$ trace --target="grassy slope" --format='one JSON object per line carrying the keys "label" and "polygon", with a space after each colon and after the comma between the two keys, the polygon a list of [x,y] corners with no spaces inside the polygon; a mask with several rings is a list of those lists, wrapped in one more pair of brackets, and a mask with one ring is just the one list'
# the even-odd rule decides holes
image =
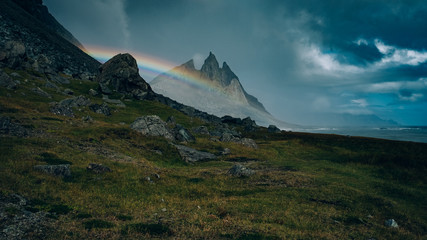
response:
{"label": "grassy slope", "polygon": [[[145,137],[130,130],[129,124],[142,115],[155,114],[164,119],[173,115],[179,123],[189,127],[203,124],[161,104],[144,101],[125,101],[126,108],[116,108],[111,117],[93,113],[86,106],[76,113],[76,119],[49,114],[49,102],[64,99],[64,95],[44,88],[44,81],[21,71],[21,84],[15,92],[0,88],[0,114],[8,116],[39,133],[35,136],[24,138],[6,136],[0,137],[0,190],[4,193],[17,193],[31,199],[35,208],[58,213],[51,216],[58,219],[52,239],[74,239],[101,238],[122,239],[147,237],[160,238],[287,239],[397,239],[424,239],[427,233],[427,179],[425,175],[427,154],[426,144],[399,142],[371,139],[297,133],[270,134],[264,131],[247,134],[259,144],[259,149],[253,150],[236,144],[212,142],[205,136],[197,136],[197,142],[188,145],[198,149],[216,153],[226,147],[231,149],[232,154],[214,161],[189,165],[181,161],[177,152],[163,138]],[[71,161],[72,178],[60,179],[34,171],[33,166],[40,163]],[[227,175],[227,171],[236,161],[244,159],[246,165],[256,170],[256,174],[248,178],[235,178]],[[97,87],[95,83],[72,80],[71,84],[63,87],[73,89],[76,95],[87,95],[88,89]],[[111,168],[113,172],[97,175],[86,171],[86,166],[92,162],[101,163]],[[37,85],[53,95],[53,99],[42,98],[29,90]],[[394,218],[400,226],[397,230],[384,227],[384,220]],[[95,123],[84,123],[80,117],[90,115],[95,119]],[[102,103],[101,98],[91,97],[92,102]],[[163,155],[156,154],[153,150],[161,150]],[[154,183],[144,180],[149,175]],[[160,175],[160,180],[154,177],[155,172]]]}

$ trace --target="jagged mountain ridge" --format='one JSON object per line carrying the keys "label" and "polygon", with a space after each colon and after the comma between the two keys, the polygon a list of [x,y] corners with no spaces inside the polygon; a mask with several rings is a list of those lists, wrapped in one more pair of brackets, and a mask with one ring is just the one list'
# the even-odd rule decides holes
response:
{"label": "jagged mountain ridge", "polygon": [[[272,124],[286,128],[288,128],[292,125],[276,119],[267,111],[257,98],[247,93],[244,89],[237,76],[231,69],[225,61],[220,69],[217,59],[211,51],[200,70],[197,70],[194,65],[194,61],[190,60],[182,65],[176,67],[170,71],[162,74],[153,79],[150,83],[154,91],[169,97],[185,104],[218,116],[229,115],[235,117],[243,118],[249,116],[259,124],[266,126]],[[196,79],[199,83],[210,86],[208,89],[181,83],[186,79]]]}

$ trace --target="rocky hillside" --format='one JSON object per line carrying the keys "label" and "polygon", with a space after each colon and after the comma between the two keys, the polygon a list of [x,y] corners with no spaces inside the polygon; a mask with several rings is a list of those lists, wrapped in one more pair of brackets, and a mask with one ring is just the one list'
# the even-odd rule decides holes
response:
{"label": "rocky hillside", "polygon": [[42,0],[12,0],[21,7],[31,15],[44,24],[49,29],[55,32],[59,35],[79,48],[84,49],[83,45],[66,29],[50,14],[46,6],[44,6]]}
{"label": "rocky hillside", "polygon": [[79,78],[86,79],[93,79],[101,64],[86,54],[78,47],[78,42],[74,41],[74,37],[59,24],[48,12],[45,6],[40,5],[42,1],[22,1],[2,0],[0,3],[0,67],[16,68],[23,69],[33,69],[53,79],[60,72],[69,75],[73,75]]}
{"label": "rocky hillside", "polygon": [[266,111],[263,105],[253,96],[247,93],[244,89],[238,78],[225,61],[220,69],[218,62],[214,54],[210,53],[199,71],[195,68],[193,59],[169,71],[154,78],[150,83],[154,91],[169,97],[177,101],[217,116],[223,116],[227,115],[235,117],[244,118],[249,116],[259,124],[265,126],[272,124],[285,128],[290,128],[295,126],[276,119]]}
{"label": "rocky hillside", "polygon": [[[332,135],[312,134],[282,131],[274,126],[260,127],[250,118],[219,117],[197,110],[154,92],[144,79],[140,77],[135,59],[130,54],[118,54],[104,64],[99,64],[11,1],[1,0],[0,5],[1,42],[0,89],[0,239],[14,240],[29,239],[248,239],[424,239],[427,233],[426,202],[427,192],[427,149],[426,144]],[[194,64],[190,62],[181,67],[194,71]],[[63,60],[71,66],[60,67],[63,63],[55,60]],[[228,70],[226,79],[235,79]]]}

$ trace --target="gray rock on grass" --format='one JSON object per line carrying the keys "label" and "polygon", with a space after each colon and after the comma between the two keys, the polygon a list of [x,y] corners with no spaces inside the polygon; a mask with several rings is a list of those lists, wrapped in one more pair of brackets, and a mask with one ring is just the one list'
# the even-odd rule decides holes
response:
{"label": "gray rock on grass", "polygon": [[160,136],[172,141],[176,139],[175,138],[171,132],[167,129],[166,124],[166,123],[157,116],[155,115],[147,115],[149,116],[144,116],[137,119],[130,125],[131,128],[143,134],[143,135],[152,136]]}
{"label": "gray rock on grass", "polygon": [[234,165],[230,170],[229,168],[228,174],[229,174],[236,177],[248,177],[254,174],[255,172],[255,171],[244,166],[239,164],[236,164],[238,165]]}
{"label": "gray rock on grass", "polygon": [[196,150],[192,148],[186,146],[180,145],[174,145],[177,149],[181,157],[184,161],[192,163],[202,161],[204,161],[216,159],[216,157],[214,154],[206,152]]}
{"label": "gray rock on grass", "polygon": [[58,177],[70,177],[71,175],[70,165],[68,164],[61,164],[59,165],[38,165],[34,166],[34,169],[38,171],[52,175]]}

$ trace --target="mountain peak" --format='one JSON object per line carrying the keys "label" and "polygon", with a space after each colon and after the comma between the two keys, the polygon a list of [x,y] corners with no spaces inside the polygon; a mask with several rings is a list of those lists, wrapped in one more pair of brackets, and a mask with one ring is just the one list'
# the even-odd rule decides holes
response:
{"label": "mountain peak", "polygon": [[186,70],[195,70],[194,60],[192,59],[188,61],[180,66],[180,68],[184,68]]}
{"label": "mountain peak", "polygon": [[225,61],[224,63],[223,61],[222,72],[222,80],[224,85],[229,85],[233,79],[239,79],[230,68]]}
{"label": "mountain peak", "polygon": [[202,76],[204,77],[212,80],[216,80],[220,79],[221,75],[221,74],[218,62],[215,56],[212,52],[210,52],[208,58],[207,57],[203,65],[201,69]]}

